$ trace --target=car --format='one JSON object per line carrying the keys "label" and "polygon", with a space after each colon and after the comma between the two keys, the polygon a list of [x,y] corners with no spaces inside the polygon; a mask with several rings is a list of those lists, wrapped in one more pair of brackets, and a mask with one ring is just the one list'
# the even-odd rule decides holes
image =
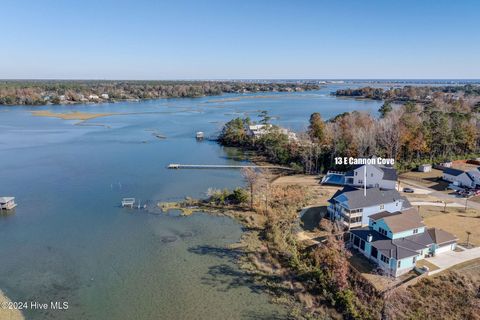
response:
{"label": "car", "polygon": [[406,187],[407,188],[403,188],[403,192],[408,193],[414,193],[414,189]]}

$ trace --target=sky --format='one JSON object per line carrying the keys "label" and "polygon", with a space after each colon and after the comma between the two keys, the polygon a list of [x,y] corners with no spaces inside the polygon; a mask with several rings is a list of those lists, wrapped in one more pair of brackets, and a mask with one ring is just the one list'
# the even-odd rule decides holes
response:
{"label": "sky", "polygon": [[330,1],[208,0],[135,1],[73,0],[0,0],[0,79],[267,79],[480,79],[480,1],[472,0],[404,0],[400,1],[372,0]]}

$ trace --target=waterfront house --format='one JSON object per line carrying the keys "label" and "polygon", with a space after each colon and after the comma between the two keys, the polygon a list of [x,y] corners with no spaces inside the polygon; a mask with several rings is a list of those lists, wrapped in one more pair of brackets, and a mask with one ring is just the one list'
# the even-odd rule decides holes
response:
{"label": "waterfront house", "polygon": [[383,190],[377,187],[365,189],[349,186],[345,186],[343,189],[336,192],[329,201],[330,204],[327,209],[329,216],[332,220],[340,221],[342,225],[349,229],[359,227],[365,226],[369,224],[369,216],[383,211],[392,212],[401,211],[411,207],[409,201],[396,190]]}
{"label": "waterfront house", "polygon": [[396,170],[390,166],[384,166],[376,165],[367,164],[363,165],[359,165],[355,166],[352,170],[346,173],[345,178],[345,184],[358,187],[366,185],[367,188],[375,187],[383,189],[397,189],[398,185],[397,180],[398,178]]}
{"label": "waterfront house", "polygon": [[477,184],[480,184],[480,176],[479,172],[474,171],[470,172],[466,172],[462,170],[451,168],[446,168],[443,172],[442,178],[456,186],[472,188],[476,187]]}
{"label": "waterfront house", "polygon": [[15,198],[13,197],[0,197],[0,210],[10,210],[14,209],[17,205],[15,202]]}
{"label": "waterfront house", "polygon": [[267,133],[272,126],[271,124],[257,124],[255,125],[249,125],[248,127],[247,134],[252,137],[257,138]]}
{"label": "waterfront house", "polygon": [[387,275],[397,277],[408,272],[413,269],[418,261],[430,256],[435,255],[454,250],[458,239],[453,235],[443,230],[435,228],[427,229],[423,222],[421,217],[415,208],[411,208],[402,212],[388,212],[384,211],[370,216],[369,225],[363,228],[351,230],[348,244],[352,247],[377,264],[380,269]]}

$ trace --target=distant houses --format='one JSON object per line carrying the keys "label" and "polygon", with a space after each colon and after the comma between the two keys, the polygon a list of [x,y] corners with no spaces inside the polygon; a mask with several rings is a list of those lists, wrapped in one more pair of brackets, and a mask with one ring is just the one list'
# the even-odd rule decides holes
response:
{"label": "distant houses", "polygon": [[413,269],[418,261],[432,255],[436,255],[445,252],[454,250],[458,239],[453,235],[443,230],[434,228],[427,229],[423,223],[422,219],[414,207],[404,211],[391,212],[385,211],[370,215],[368,227],[350,230],[349,243],[353,248],[357,249],[365,256],[377,264],[384,273],[393,277],[397,277],[408,272]]}
{"label": "distant houses", "polygon": [[419,166],[418,169],[419,172],[431,172],[432,170],[432,165],[430,164],[423,164]]}
{"label": "distant houses", "polygon": [[447,167],[443,172],[442,177],[445,180],[452,183],[453,185],[461,187],[474,188],[478,185],[480,185],[480,172],[477,170],[472,170],[467,172],[462,170]]}
{"label": "distant houses", "polygon": [[345,186],[343,189],[336,192],[329,201],[330,204],[327,209],[329,216],[332,220],[339,221],[345,227],[349,229],[365,226],[369,224],[369,217],[374,214],[385,211],[390,212],[402,211],[412,207],[409,201],[396,190],[383,190],[377,187],[365,189],[349,186]]}
{"label": "distant houses", "polygon": [[[253,125],[249,125],[247,129],[247,134],[252,137],[255,138],[259,138],[264,135],[270,132],[274,127],[273,125],[269,124],[257,124]],[[277,127],[280,133],[284,134],[288,137],[289,141],[297,141],[298,139],[296,133],[285,128]]]}

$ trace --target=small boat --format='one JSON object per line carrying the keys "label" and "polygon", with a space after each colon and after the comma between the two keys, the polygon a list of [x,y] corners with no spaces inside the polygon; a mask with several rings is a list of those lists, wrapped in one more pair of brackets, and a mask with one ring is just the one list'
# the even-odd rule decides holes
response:
{"label": "small boat", "polygon": [[204,132],[200,131],[196,132],[196,138],[197,140],[201,140],[204,139]]}

